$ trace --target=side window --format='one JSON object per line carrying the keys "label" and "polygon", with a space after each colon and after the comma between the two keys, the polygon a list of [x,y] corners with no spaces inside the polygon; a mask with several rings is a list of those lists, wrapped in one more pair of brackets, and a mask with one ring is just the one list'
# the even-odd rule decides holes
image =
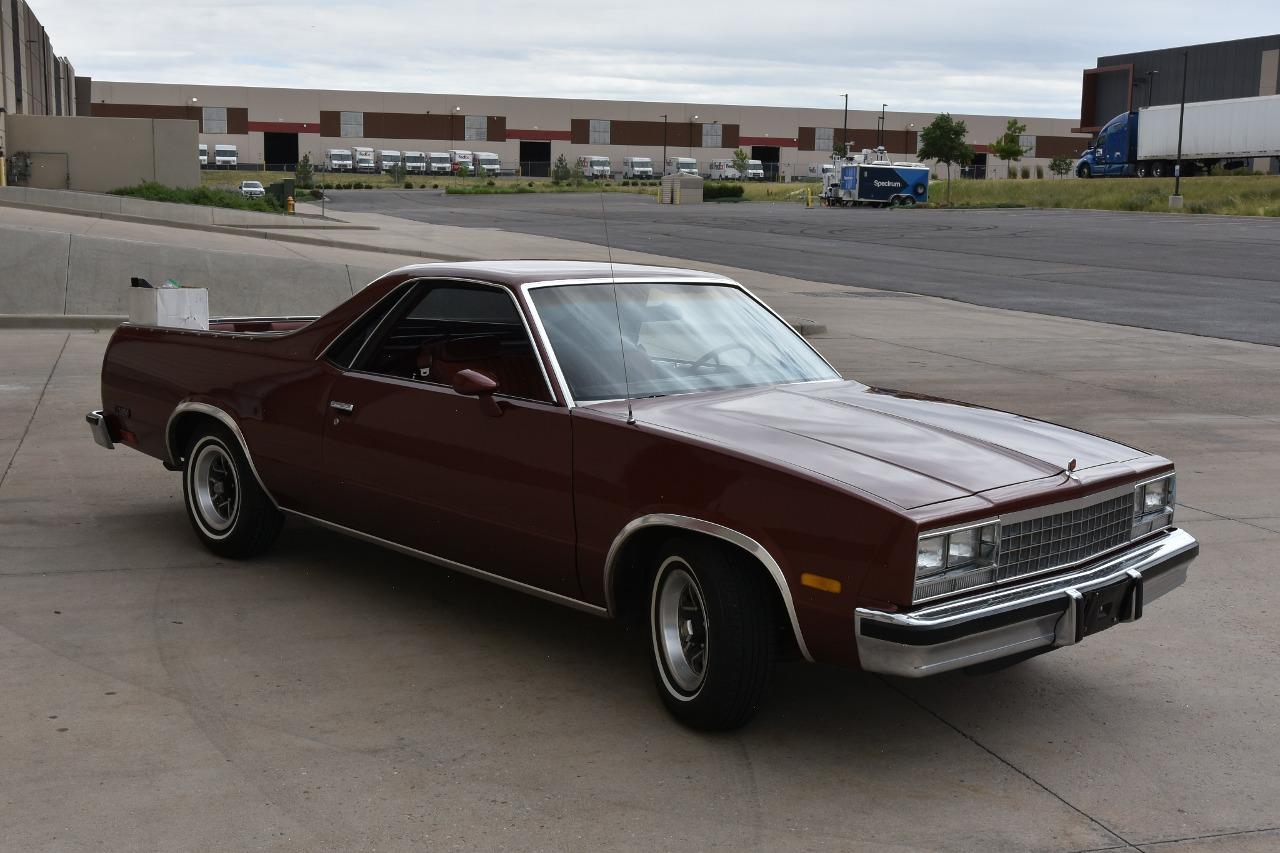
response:
{"label": "side window", "polygon": [[475,370],[497,381],[501,394],[544,402],[553,401],[539,361],[511,295],[503,289],[457,283],[426,285],[409,302],[409,307],[385,328],[360,357],[359,370],[435,384],[451,385],[455,375],[462,370]]}
{"label": "side window", "polygon": [[406,292],[405,287],[399,287],[385,297],[363,317],[339,336],[329,347],[325,354],[325,358],[342,369],[349,369],[367,342],[384,319],[403,302]]}

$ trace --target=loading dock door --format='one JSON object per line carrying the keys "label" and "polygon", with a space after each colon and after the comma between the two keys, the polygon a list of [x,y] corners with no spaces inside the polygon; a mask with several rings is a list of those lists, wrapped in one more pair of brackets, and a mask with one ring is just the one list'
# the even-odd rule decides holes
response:
{"label": "loading dock door", "polygon": [[299,159],[299,148],[298,133],[264,132],[264,160],[269,170],[294,170]]}
{"label": "loading dock door", "polygon": [[551,143],[547,141],[535,141],[521,140],[520,145],[519,156],[521,173],[523,176],[536,177],[546,177],[550,176],[551,158]]}
{"label": "loading dock door", "polygon": [[766,181],[779,181],[780,157],[780,146],[751,146],[751,159],[757,159],[761,161]]}

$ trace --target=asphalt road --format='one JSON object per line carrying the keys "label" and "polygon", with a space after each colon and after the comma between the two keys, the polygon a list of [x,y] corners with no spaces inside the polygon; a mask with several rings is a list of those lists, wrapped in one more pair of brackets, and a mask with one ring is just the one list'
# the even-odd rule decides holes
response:
{"label": "asphalt road", "polygon": [[797,204],[709,204],[661,208],[649,198],[625,194],[557,194],[446,196],[418,191],[333,192],[332,209],[376,212],[435,224],[499,229],[605,245],[602,202],[612,246],[820,281],[939,296],[974,304],[1280,346],[1280,219],[1053,210],[939,210],[807,209]]}

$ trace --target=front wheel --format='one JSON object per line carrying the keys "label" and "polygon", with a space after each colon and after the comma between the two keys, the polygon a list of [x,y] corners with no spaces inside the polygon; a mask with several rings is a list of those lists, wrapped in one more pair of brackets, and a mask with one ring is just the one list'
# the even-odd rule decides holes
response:
{"label": "front wheel", "polygon": [[1086,163],[1083,163],[1077,169],[1077,176],[1080,178],[1087,179],[1092,177],[1092,171],[1090,166]]}
{"label": "front wheel", "polygon": [[234,558],[248,557],[263,552],[275,541],[284,518],[259,484],[239,445],[224,427],[211,425],[198,431],[188,445],[183,468],[183,491],[188,517],[197,536],[207,549],[220,556]]}
{"label": "front wheel", "polygon": [[766,691],[772,668],[772,610],[761,568],[716,543],[691,537],[678,537],[668,541],[659,554],[651,586],[649,611],[655,681],[664,705],[677,719],[693,728],[705,730],[730,730],[742,726],[755,714]]}

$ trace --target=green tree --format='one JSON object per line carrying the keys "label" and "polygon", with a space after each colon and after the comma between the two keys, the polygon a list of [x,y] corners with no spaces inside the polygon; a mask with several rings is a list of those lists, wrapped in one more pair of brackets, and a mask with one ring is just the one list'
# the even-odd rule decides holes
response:
{"label": "green tree", "polygon": [[456,176],[462,178],[469,177],[471,173],[471,168],[465,163],[460,163],[456,172]]}
{"label": "green tree", "polygon": [[749,157],[746,151],[741,147],[734,151],[732,162],[734,169],[738,171],[740,176],[746,178]]}
{"label": "green tree", "polygon": [[1016,172],[1008,168],[1008,164],[1020,160],[1023,154],[1028,150],[1021,145],[1020,136],[1026,132],[1026,125],[1021,123],[1015,118],[1010,118],[1007,124],[1005,133],[992,143],[990,147],[992,153],[1005,162],[1010,177],[1016,177]]}
{"label": "green tree", "polygon": [[1051,172],[1060,177],[1064,177],[1071,171],[1072,165],[1072,160],[1065,156],[1056,156],[1050,162],[1049,167]]}
{"label": "green tree", "polygon": [[953,163],[965,165],[973,161],[974,153],[972,148],[965,140],[968,131],[965,122],[956,120],[948,113],[942,113],[920,131],[920,145],[916,156],[921,160],[934,160],[944,163],[947,168],[947,205],[951,204],[951,167]]}
{"label": "green tree", "polygon": [[311,162],[309,153],[305,153],[295,167],[295,182],[297,187],[302,188],[311,188],[313,185],[313,180],[314,170]]}
{"label": "green tree", "polygon": [[393,183],[400,184],[404,182],[407,174],[407,169],[403,162],[398,162],[386,170],[387,173]]}
{"label": "green tree", "polygon": [[552,169],[551,178],[553,184],[560,184],[569,181],[572,175],[572,171],[564,154],[561,154],[556,161]]}

